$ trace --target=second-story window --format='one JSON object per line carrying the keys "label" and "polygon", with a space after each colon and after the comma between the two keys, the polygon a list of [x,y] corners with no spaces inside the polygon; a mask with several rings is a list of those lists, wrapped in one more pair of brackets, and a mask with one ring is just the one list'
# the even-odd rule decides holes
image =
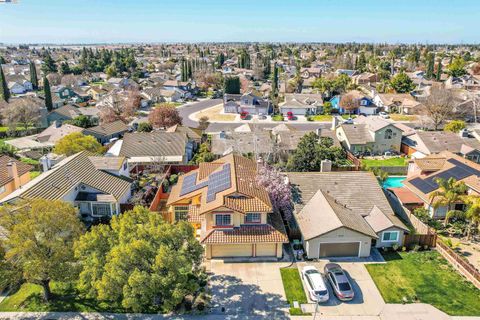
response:
{"label": "second-story window", "polygon": [[178,221],[187,220],[188,216],[189,207],[187,206],[176,206],[175,209],[175,221]]}
{"label": "second-story window", "polygon": [[229,214],[216,214],[215,217],[215,225],[218,226],[231,226],[232,224],[231,219],[231,215]]}
{"label": "second-story window", "polygon": [[394,132],[390,129],[386,129],[388,130],[385,130],[385,139],[392,139],[393,133]]}
{"label": "second-story window", "polygon": [[261,221],[261,214],[259,213],[247,213],[245,216],[245,223],[248,224],[260,223]]}

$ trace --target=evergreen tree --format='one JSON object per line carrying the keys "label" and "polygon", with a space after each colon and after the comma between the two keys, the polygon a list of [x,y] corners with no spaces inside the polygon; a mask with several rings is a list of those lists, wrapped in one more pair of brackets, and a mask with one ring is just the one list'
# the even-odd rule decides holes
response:
{"label": "evergreen tree", "polygon": [[37,73],[35,65],[31,60],[30,62],[30,80],[32,84],[34,90],[37,90],[38,88],[38,80]]}
{"label": "evergreen tree", "polygon": [[272,94],[275,98],[278,94],[278,70],[276,62],[275,61],[273,69],[272,84]]}
{"label": "evergreen tree", "polygon": [[436,77],[436,81],[440,81],[441,79],[442,71],[443,73],[442,66],[442,59],[440,59],[437,64],[437,70]]}
{"label": "evergreen tree", "polygon": [[56,73],[57,71],[57,67],[54,60],[53,59],[49,53],[47,52],[45,57],[44,59],[44,63],[42,66],[42,71],[47,75],[50,73]]}
{"label": "evergreen tree", "polygon": [[8,102],[10,98],[10,92],[8,88],[7,82],[4,74],[3,69],[0,64],[0,93],[3,98],[6,102]]}
{"label": "evergreen tree", "polygon": [[43,79],[43,83],[45,99],[45,105],[47,109],[49,112],[53,110],[52,96],[51,93],[50,85],[48,80],[45,76]]}
{"label": "evergreen tree", "polygon": [[64,75],[72,73],[69,66],[67,62],[66,63],[65,61],[61,63],[60,68],[60,72],[63,76]]}
{"label": "evergreen tree", "polygon": [[224,93],[229,94],[240,94],[240,90],[241,84],[240,86],[240,81],[239,77],[235,77],[225,77],[224,82]]}
{"label": "evergreen tree", "polygon": [[429,53],[427,57],[427,65],[426,76],[428,79],[432,79],[434,76],[434,65],[435,57],[434,53]]}
{"label": "evergreen tree", "polygon": [[0,66],[2,64],[6,64],[6,62],[3,56],[0,56]]}

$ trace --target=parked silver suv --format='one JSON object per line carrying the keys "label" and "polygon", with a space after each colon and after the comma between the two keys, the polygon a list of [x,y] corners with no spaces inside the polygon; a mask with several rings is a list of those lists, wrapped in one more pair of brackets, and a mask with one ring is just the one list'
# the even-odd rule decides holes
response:
{"label": "parked silver suv", "polygon": [[324,266],[324,272],[328,280],[332,287],[335,294],[339,300],[344,301],[351,301],[354,297],[354,293],[353,288],[350,283],[345,273],[341,267],[337,264],[333,263],[330,263]]}

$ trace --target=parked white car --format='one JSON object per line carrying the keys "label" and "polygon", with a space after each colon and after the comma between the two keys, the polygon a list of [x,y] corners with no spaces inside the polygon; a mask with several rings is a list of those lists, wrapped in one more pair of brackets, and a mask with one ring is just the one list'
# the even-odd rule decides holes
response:
{"label": "parked white car", "polygon": [[390,118],[389,114],[385,112],[379,112],[379,115],[381,118],[388,119]]}
{"label": "parked white car", "polygon": [[325,302],[329,300],[329,295],[327,287],[322,274],[313,266],[307,266],[302,269],[301,274],[306,284],[309,294],[310,300],[318,302]]}

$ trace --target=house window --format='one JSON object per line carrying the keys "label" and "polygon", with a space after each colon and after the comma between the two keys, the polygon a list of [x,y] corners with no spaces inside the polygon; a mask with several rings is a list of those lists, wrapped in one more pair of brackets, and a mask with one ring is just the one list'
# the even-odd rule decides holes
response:
{"label": "house window", "polygon": [[218,226],[231,226],[232,224],[231,219],[231,215],[229,214],[216,214],[215,217],[215,225]]}
{"label": "house window", "polygon": [[387,129],[386,131],[385,129],[385,139],[392,139],[393,135],[393,131],[391,129]]}
{"label": "house window", "polygon": [[385,242],[397,242],[398,240],[399,235],[399,231],[385,231],[387,232],[383,232],[382,237],[382,241]]}
{"label": "house window", "polygon": [[96,216],[100,217],[101,216],[109,216],[111,213],[110,203],[92,203],[92,216]]}
{"label": "house window", "polygon": [[175,221],[183,221],[187,220],[188,216],[189,207],[187,206],[176,206],[174,210],[175,214]]}
{"label": "house window", "polygon": [[245,216],[245,223],[248,224],[252,223],[252,224],[256,223],[260,223],[261,221],[261,214],[259,213],[247,213]]}
{"label": "house window", "polygon": [[0,189],[0,194],[5,192],[6,190],[5,186],[1,186]]}

